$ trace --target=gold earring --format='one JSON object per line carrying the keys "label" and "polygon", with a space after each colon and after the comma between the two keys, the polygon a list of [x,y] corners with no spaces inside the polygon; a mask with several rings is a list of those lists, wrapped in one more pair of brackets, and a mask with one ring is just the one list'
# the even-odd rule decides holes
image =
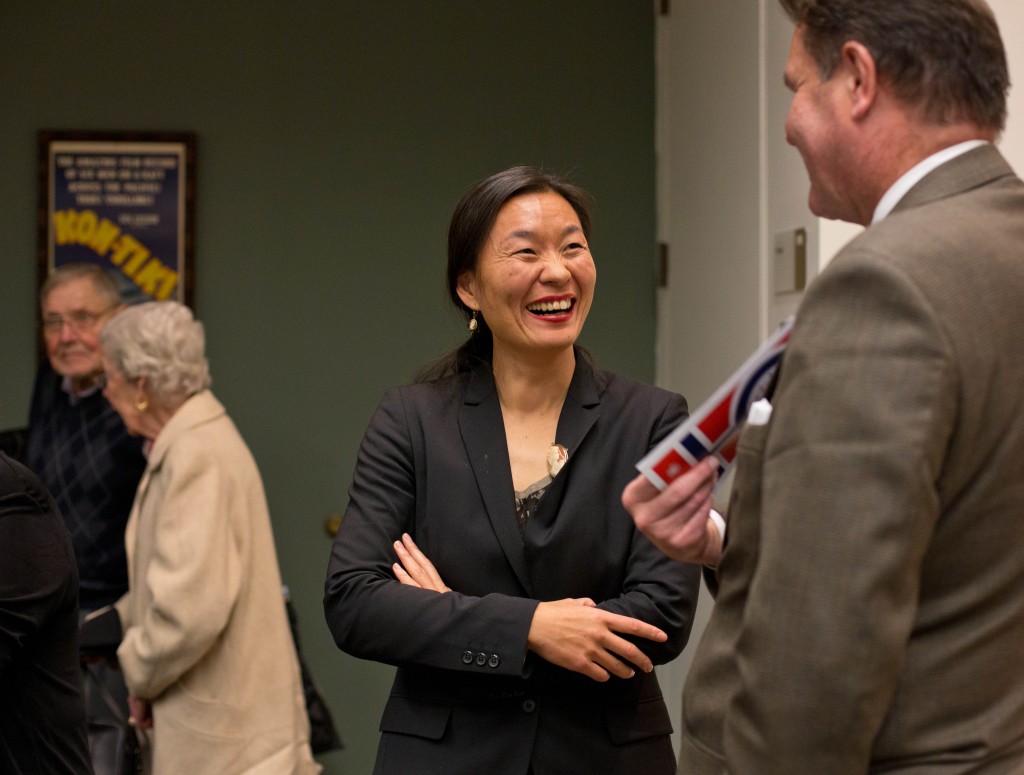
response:
{"label": "gold earring", "polygon": [[143,397],[137,398],[134,404],[136,409],[140,412],[144,412],[148,409],[149,403],[147,399]]}
{"label": "gold earring", "polygon": [[471,319],[468,322],[468,329],[471,334],[475,333],[478,328],[478,319],[477,321],[478,310],[473,310]]}

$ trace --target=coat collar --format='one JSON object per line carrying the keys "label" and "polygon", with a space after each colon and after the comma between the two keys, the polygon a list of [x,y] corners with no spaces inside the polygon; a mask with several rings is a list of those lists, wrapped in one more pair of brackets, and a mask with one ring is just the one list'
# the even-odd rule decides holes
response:
{"label": "coat collar", "polygon": [[[501,546],[518,579],[528,593],[532,593],[523,542],[516,525],[514,493],[503,420],[490,365],[481,365],[470,374],[459,416],[459,424],[465,447],[490,521]],[[599,416],[600,398],[606,383],[605,375],[595,370],[580,351],[575,349],[576,365],[559,419],[556,441],[570,450],[567,466],[572,464],[574,454]],[[551,486],[561,486],[564,473]]]}
{"label": "coat collar", "polygon": [[989,143],[962,154],[945,163],[928,174],[912,187],[893,209],[893,213],[925,204],[985,185],[998,178],[1014,174],[1012,169],[996,147]]}
{"label": "coat collar", "polygon": [[226,414],[225,409],[209,390],[204,390],[186,400],[165,425],[157,436],[147,457],[147,465],[139,482],[125,534],[129,569],[129,587],[134,586],[133,577],[137,578],[133,557],[135,552],[139,516],[142,504],[147,494],[152,475],[160,466],[171,445],[183,434],[191,429],[211,421]]}
{"label": "coat collar", "polygon": [[191,429],[225,415],[226,411],[223,406],[209,390],[205,390],[187,399],[161,430],[154,442],[148,456],[148,469],[154,469],[159,466],[171,445],[184,433]]}

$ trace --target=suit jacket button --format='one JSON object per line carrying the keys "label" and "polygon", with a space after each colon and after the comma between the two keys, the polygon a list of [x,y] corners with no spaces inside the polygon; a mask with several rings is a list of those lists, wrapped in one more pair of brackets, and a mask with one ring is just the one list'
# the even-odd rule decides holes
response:
{"label": "suit jacket button", "polygon": [[535,711],[536,707],[536,703],[533,699],[528,699],[523,701],[521,706],[523,711],[526,713],[531,713]]}
{"label": "suit jacket button", "polygon": [[463,653],[462,658],[463,663],[467,665],[473,663],[474,656],[472,652],[467,650]]}
{"label": "suit jacket button", "polygon": [[476,665],[483,667],[487,662],[487,655],[482,652],[478,652],[475,657]]}
{"label": "suit jacket button", "polygon": [[489,667],[493,668],[497,668],[500,663],[500,659],[498,655],[492,654],[489,658],[488,663]]}

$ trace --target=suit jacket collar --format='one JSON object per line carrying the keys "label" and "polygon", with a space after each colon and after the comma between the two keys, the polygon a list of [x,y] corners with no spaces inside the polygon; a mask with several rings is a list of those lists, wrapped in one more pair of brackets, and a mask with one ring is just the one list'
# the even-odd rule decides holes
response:
{"label": "suit jacket collar", "polygon": [[[490,521],[501,546],[518,579],[529,594],[533,592],[524,551],[524,544],[516,524],[514,493],[503,420],[490,365],[481,365],[470,374],[459,416],[459,424],[465,447]],[[604,375],[596,371],[577,348],[575,369],[559,419],[556,442],[569,449],[569,467],[576,452],[599,415],[600,397],[606,382]],[[563,473],[548,487],[561,489],[567,476]],[[560,502],[560,497],[548,497],[549,492],[541,502]]]}
{"label": "suit jacket collar", "polygon": [[994,145],[986,144],[958,156],[931,172],[909,190],[893,209],[893,213],[932,202],[976,188],[989,183],[998,178],[1014,174],[1012,169]]}
{"label": "suit jacket collar", "polygon": [[[605,374],[596,370],[580,348],[574,347],[576,366],[567,394],[567,399],[571,399],[582,406],[592,407],[600,403],[600,396],[607,386],[607,378]],[[496,389],[490,364],[481,362],[468,376],[468,382],[463,398],[464,404],[477,405],[486,400]]]}
{"label": "suit jacket collar", "polygon": [[607,379],[604,374],[596,371],[588,360],[579,350],[575,348],[576,366],[559,419],[555,442],[568,448],[571,460],[573,452],[577,450],[597,418],[601,395],[606,385]]}

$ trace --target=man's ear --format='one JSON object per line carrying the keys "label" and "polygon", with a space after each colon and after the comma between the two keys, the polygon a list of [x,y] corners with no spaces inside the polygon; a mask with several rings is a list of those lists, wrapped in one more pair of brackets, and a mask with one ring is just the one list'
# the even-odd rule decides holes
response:
{"label": "man's ear", "polygon": [[479,304],[476,299],[475,286],[475,273],[468,271],[462,273],[457,280],[456,289],[459,296],[463,303],[472,310],[479,310]]}
{"label": "man's ear", "polygon": [[841,57],[842,76],[849,95],[851,107],[851,117],[855,120],[861,120],[866,117],[878,98],[878,81],[875,61],[873,56],[866,46],[856,41],[848,41],[842,46]]}

